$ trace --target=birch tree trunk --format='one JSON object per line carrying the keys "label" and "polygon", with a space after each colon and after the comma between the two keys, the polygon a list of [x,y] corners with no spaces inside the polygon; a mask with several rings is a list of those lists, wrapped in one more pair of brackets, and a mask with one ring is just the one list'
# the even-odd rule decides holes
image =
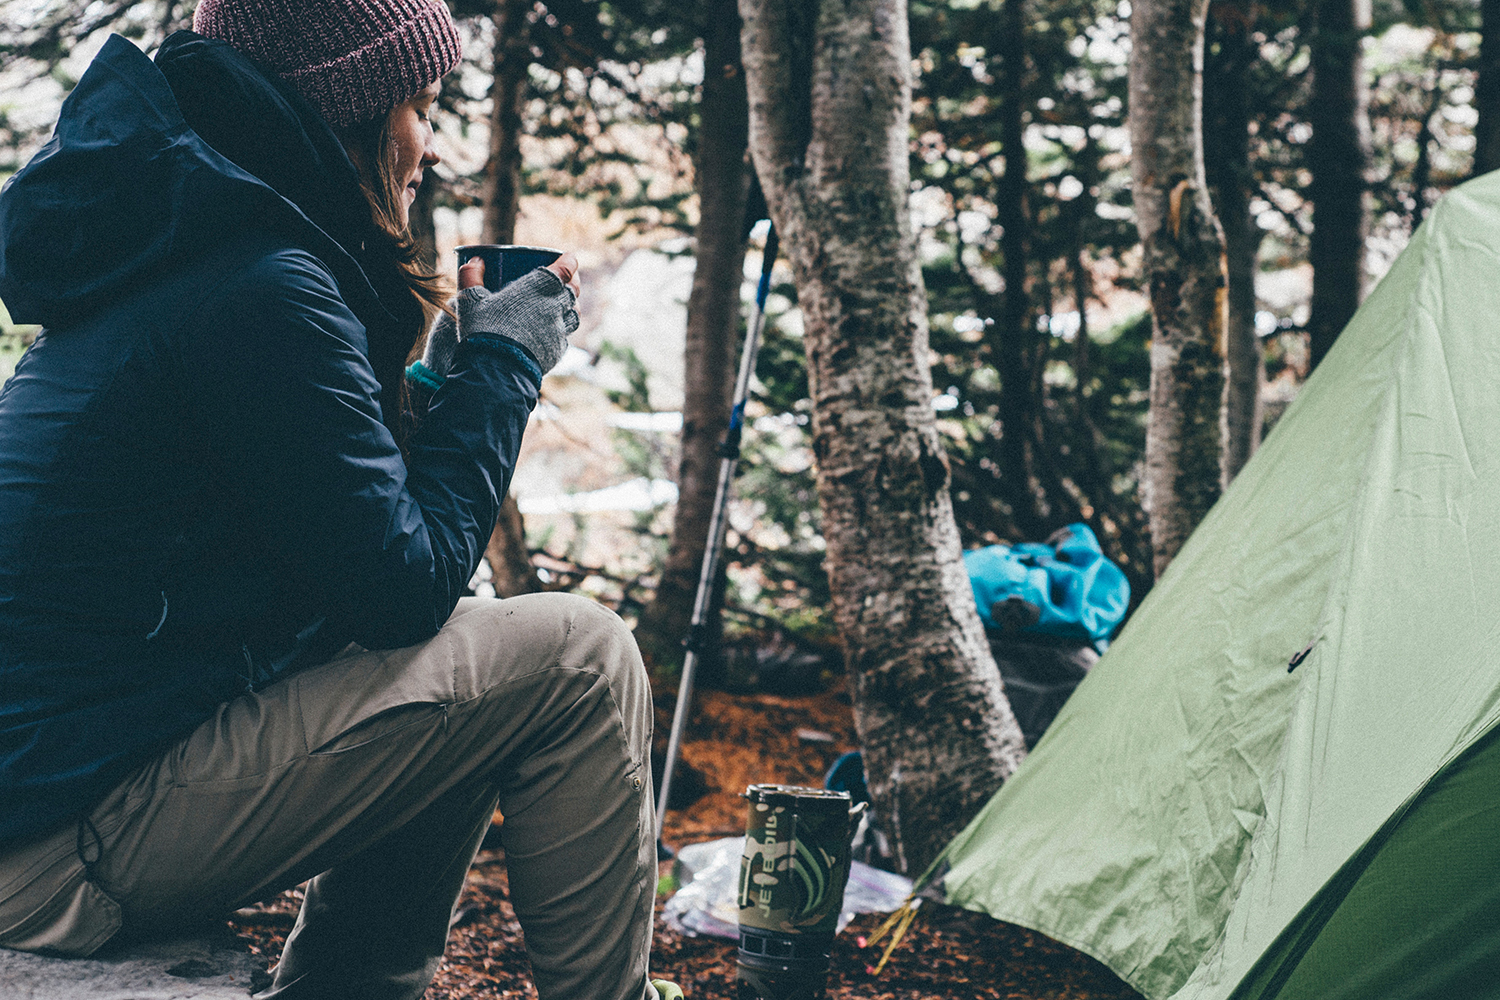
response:
{"label": "birch tree trunk", "polygon": [[750,102],[750,143],[754,163],[798,286],[813,403],[813,442],[835,616],[846,649],[857,725],[875,810],[902,870],[921,871],[1009,775],[1025,752],[974,607],[948,491],[949,466],[935,425],[924,297],[907,208],[910,59],[905,0],[740,0],[743,57]]}
{"label": "birch tree trunk", "polygon": [[700,102],[695,182],[699,203],[699,219],[695,232],[695,271],[687,307],[684,405],[677,501],[670,544],[657,594],[641,615],[641,638],[660,661],[678,653],[677,642],[688,632],[718,480],[719,445],[727,428],[735,381],[746,239],[744,225],[751,176],[746,164],[748,111],[740,51],[740,23],[736,0],[708,0],[704,37],[705,70]]}
{"label": "birch tree trunk", "polygon": [[1224,341],[1227,319],[1224,239],[1209,199],[1202,150],[1201,84],[1206,0],[1137,0],[1132,10],[1129,82],[1133,196],[1153,317],[1150,400],[1143,485],[1152,538],[1154,568],[1158,578],[1220,494],[1221,414],[1224,386]]}
{"label": "birch tree trunk", "polygon": [[[483,214],[481,241],[488,243],[513,243],[520,196],[521,162],[522,104],[525,96],[531,57],[527,16],[532,7],[530,0],[500,0],[494,17],[496,28],[491,103],[489,156],[482,188]],[[541,591],[541,583],[530,561],[525,541],[523,517],[513,495],[508,492],[502,499],[499,517],[486,548],[486,558],[492,570],[492,583],[498,596],[507,597]]]}
{"label": "birch tree trunk", "polygon": [[1370,156],[1370,128],[1368,118],[1368,95],[1362,75],[1361,39],[1370,26],[1370,0],[1317,0],[1311,55],[1313,90],[1308,119],[1314,130],[1307,150],[1307,164],[1313,175],[1308,193],[1314,205],[1309,253],[1314,273],[1309,329],[1311,365],[1316,367],[1359,306],[1363,294],[1365,242],[1368,225],[1366,172]]}

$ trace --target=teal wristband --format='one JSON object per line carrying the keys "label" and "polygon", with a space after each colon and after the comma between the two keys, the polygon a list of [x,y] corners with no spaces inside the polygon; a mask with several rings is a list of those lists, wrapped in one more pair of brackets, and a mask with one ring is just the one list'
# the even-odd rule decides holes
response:
{"label": "teal wristband", "polygon": [[434,392],[443,385],[444,379],[433,372],[419,360],[408,366],[405,372],[407,379]]}

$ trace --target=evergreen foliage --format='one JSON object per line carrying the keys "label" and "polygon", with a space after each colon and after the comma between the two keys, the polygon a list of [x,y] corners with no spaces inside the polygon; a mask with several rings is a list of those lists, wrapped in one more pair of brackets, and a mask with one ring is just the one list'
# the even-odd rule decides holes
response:
{"label": "evergreen foliage", "polygon": [[[1130,6],[1121,0],[1026,0],[1023,38],[1005,31],[1008,0],[910,0],[915,81],[912,140],[913,207],[928,298],[934,382],[952,468],[955,509],[966,544],[1035,538],[1074,519],[1088,521],[1142,596],[1151,582],[1139,490],[1150,326],[1140,319],[1138,248],[1130,200],[1125,81]],[[623,231],[691,233],[694,220],[691,168],[700,123],[696,92],[705,5],[653,0],[537,0],[526,7],[526,40],[531,57],[522,123],[529,142],[522,191],[588,198]],[[1441,193],[1470,175],[1479,98],[1479,6],[1457,0],[1377,0],[1365,50],[1373,156],[1368,177],[1371,279],[1379,276]],[[735,595],[756,611],[806,626],[828,602],[818,514],[805,440],[810,407],[790,287],[780,287],[759,364],[756,403],[771,418],[749,432],[738,494],[751,499],[765,531],[731,532],[730,575],[745,584]],[[1252,215],[1261,232],[1259,267],[1284,276],[1305,265],[1311,221],[1308,187],[1310,0],[1213,0],[1206,56],[1211,68],[1231,27],[1246,30],[1254,53],[1241,76],[1251,120],[1248,163]],[[0,169],[14,169],[38,147],[99,33],[116,30],[149,49],[191,20],[191,0],[0,0]],[[466,33],[467,67],[447,80],[441,105],[467,135],[486,128],[496,0],[452,0]],[[1268,382],[1268,425],[1307,372],[1305,305],[1293,294],[1257,304]],[[1036,417],[1033,471],[1019,478],[1003,466],[1001,409],[1007,392],[1026,396]],[[480,198],[480,176],[443,169],[435,203],[462,209]],[[6,371],[32,332],[0,329],[0,371]],[[1004,336],[1018,337],[1022,367],[1003,378]],[[1023,150],[1007,149],[1006,116],[1019,108]],[[671,456],[641,453],[635,465],[671,468]],[[1024,159],[1024,177],[1005,177],[1012,156]],[[1004,218],[1019,211],[1008,243]],[[1006,331],[1008,308],[1023,321]]]}

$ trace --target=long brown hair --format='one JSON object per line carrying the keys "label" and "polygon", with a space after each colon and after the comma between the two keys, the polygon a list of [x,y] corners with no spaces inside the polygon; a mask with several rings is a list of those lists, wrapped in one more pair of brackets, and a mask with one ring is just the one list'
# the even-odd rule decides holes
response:
{"label": "long brown hair", "polygon": [[[410,398],[403,367],[422,355],[428,327],[439,312],[450,311],[446,303],[453,293],[451,285],[422,261],[419,248],[403,217],[404,179],[395,176],[396,154],[391,135],[391,114],[362,123],[334,130],[358,170],[362,189],[368,202],[378,241],[385,244],[379,256],[385,259],[420,307],[421,321],[397,346],[402,373],[392,373],[390,365],[376,364],[386,399],[398,400],[400,414],[410,413]],[[397,437],[404,450],[407,422],[403,417]],[[394,378],[399,386],[385,385],[387,378]]]}

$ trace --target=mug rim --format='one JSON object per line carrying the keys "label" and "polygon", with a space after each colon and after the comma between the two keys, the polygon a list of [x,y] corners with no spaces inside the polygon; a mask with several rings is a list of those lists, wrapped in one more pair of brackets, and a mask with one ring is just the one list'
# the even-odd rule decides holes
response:
{"label": "mug rim", "polygon": [[455,253],[460,254],[465,251],[470,250],[476,251],[487,250],[524,251],[542,253],[551,253],[561,256],[563,251],[556,248],[531,245],[509,244],[492,244],[480,243],[455,246]]}

